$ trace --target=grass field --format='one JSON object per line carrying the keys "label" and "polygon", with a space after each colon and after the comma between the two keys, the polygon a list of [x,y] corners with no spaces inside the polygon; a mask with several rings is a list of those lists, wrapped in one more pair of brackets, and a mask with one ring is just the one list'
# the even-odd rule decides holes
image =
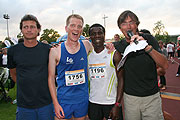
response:
{"label": "grass field", "polygon": [[[6,102],[3,100],[1,100],[0,103],[0,120],[15,120],[16,118],[16,111],[17,105],[15,104],[10,103],[12,102]],[[9,96],[13,99],[12,100],[16,99],[16,85],[15,87],[9,90],[8,95]]]}

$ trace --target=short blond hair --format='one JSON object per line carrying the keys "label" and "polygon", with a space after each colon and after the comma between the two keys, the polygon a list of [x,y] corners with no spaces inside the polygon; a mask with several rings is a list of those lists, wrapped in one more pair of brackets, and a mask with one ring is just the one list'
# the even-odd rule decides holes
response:
{"label": "short blond hair", "polygon": [[71,17],[72,18],[76,18],[81,20],[84,25],[84,19],[82,18],[83,17],[77,14],[73,14],[69,16],[68,17],[66,20],[66,26],[68,26],[70,22]]}

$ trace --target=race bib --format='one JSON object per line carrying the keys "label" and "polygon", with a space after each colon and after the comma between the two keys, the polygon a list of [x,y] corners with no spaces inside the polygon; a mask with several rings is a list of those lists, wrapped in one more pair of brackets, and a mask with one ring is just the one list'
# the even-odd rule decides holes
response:
{"label": "race bib", "polygon": [[106,67],[105,63],[100,63],[102,64],[89,64],[89,74],[91,79],[103,78],[107,76],[105,76],[106,74]]}
{"label": "race bib", "polygon": [[70,86],[77,85],[85,83],[85,74],[84,69],[80,69],[82,70],[67,71],[65,72],[65,76],[66,86]]}

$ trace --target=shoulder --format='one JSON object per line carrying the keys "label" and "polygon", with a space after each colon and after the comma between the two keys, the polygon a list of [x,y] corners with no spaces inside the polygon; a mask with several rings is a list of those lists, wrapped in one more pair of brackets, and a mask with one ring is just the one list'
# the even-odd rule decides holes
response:
{"label": "shoulder", "polygon": [[87,53],[88,53],[93,50],[91,49],[93,48],[91,43],[87,40],[82,40],[83,43],[86,49]]}
{"label": "shoulder", "polygon": [[8,53],[15,51],[18,49],[22,49],[23,47],[22,48],[23,44],[24,43],[19,43],[15,45],[14,45],[9,48],[8,49]]}
{"label": "shoulder", "polygon": [[51,46],[50,45],[45,43],[39,42],[39,45],[42,47],[44,47],[49,49]]}
{"label": "shoulder", "polygon": [[15,49],[19,47],[23,46],[23,43],[19,43],[17,44],[12,46],[8,49]]}
{"label": "shoulder", "polygon": [[155,37],[150,34],[146,34],[146,33],[141,36],[146,40],[147,40],[147,43],[152,46],[155,50],[161,53],[162,53],[162,52],[159,46],[158,42]]}
{"label": "shoulder", "polygon": [[121,40],[117,42],[114,43],[114,46],[118,52],[123,53],[125,49],[128,45],[128,44],[124,38],[123,40]]}
{"label": "shoulder", "polygon": [[146,39],[148,43],[157,42],[157,41],[154,36],[153,36],[150,34],[145,33],[140,35],[145,39],[145,41]]}
{"label": "shoulder", "polygon": [[158,42],[155,37],[150,34],[144,33],[139,36],[142,36],[146,41],[147,39],[148,44],[152,45],[155,44],[153,43],[158,44]]}
{"label": "shoulder", "polygon": [[147,39],[147,43],[153,46],[153,47],[158,46],[159,46],[158,42],[155,37],[150,34],[145,33],[141,35],[146,41]]}

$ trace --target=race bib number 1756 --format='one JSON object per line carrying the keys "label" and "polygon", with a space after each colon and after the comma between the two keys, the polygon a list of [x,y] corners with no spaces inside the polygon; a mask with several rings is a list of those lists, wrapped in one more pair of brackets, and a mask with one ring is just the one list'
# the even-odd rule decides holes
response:
{"label": "race bib number 1756", "polygon": [[85,74],[84,69],[80,69],[82,70],[67,71],[65,73],[66,86],[78,85],[81,84],[85,83]]}

